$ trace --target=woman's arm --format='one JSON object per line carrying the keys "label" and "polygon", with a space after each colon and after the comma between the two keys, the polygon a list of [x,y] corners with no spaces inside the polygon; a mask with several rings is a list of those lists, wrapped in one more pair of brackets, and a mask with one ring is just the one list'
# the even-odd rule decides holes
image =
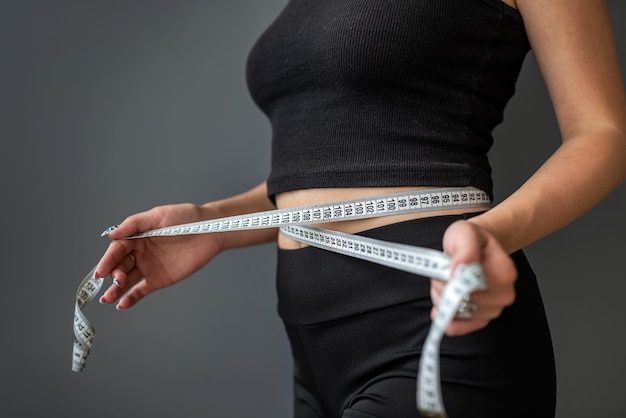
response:
{"label": "woman's arm", "polygon": [[[454,320],[446,331],[450,335],[461,335],[479,329],[496,317],[514,300],[514,284],[516,275],[508,254],[541,238],[572,222],[597,204],[626,179],[626,99],[607,7],[603,0],[517,0],[517,6],[522,14],[531,45],[554,106],[562,138],[562,145],[516,192],[488,212],[465,221],[453,224],[444,235],[443,248],[453,258],[453,265],[478,261],[482,263],[488,286],[487,290],[475,292],[471,298],[478,307],[472,320]],[[435,307],[443,285],[434,280],[431,293]]]}
{"label": "woman's arm", "polygon": [[521,188],[486,214],[473,218],[472,222],[490,231],[509,253],[525,246],[572,222],[601,201],[626,178],[626,101],[610,19],[605,2],[600,0],[517,0],[517,4],[523,16],[530,42],[553,103],[562,137],[562,145]]}

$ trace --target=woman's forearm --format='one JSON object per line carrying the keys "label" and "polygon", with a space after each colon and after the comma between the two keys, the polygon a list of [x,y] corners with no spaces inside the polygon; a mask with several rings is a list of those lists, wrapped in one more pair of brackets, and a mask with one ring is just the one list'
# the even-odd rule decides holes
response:
{"label": "woman's forearm", "polygon": [[506,250],[510,253],[540,239],[572,222],[601,201],[626,178],[626,138],[622,130],[611,128],[595,129],[569,138],[521,188],[490,211],[470,220],[491,232]]}
{"label": "woman's forearm", "polygon": [[546,1],[516,0],[517,5],[524,18],[524,24],[536,60],[551,98],[564,143],[521,188],[491,210],[470,220],[490,232],[508,252],[513,252],[567,225],[597,204],[626,178],[626,98],[609,15],[605,2],[561,0]]}
{"label": "woman's forearm", "polygon": [[[207,203],[201,207],[209,212],[212,218],[232,216],[276,209],[267,196],[267,188],[265,182],[248,191],[222,200]],[[278,231],[275,227],[268,229],[263,229],[220,233],[220,245],[222,250],[248,246],[270,242],[276,240]]]}

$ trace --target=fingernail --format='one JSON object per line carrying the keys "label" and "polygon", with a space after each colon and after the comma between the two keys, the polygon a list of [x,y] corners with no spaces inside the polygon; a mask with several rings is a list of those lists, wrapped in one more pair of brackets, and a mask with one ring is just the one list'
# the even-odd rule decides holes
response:
{"label": "fingernail", "polygon": [[102,304],[106,303],[105,302],[104,297],[104,295],[100,297],[99,302]]}
{"label": "fingernail", "polygon": [[121,304],[117,304],[116,306],[116,310],[122,310],[123,308],[119,305]]}
{"label": "fingernail", "polygon": [[114,225],[106,229],[102,232],[101,236],[106,236],[111,232],[119,227],[119,225]]}
{"label": "fingernail", "polygon": [[117,279],[116,277],[113,281],[113,284],[117,287],[121,287],[121,286],[118,280]]}

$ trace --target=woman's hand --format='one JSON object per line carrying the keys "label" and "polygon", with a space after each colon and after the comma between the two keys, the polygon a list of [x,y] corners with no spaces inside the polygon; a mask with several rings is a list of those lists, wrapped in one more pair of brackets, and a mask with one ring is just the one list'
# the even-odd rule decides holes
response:
{"label": "woman's hand", "polygon": [[[493,319],[499,316],[504,308],[513,303],[515,296],[514,284],[517,277],[517,271],[512,260],[493,235],[483,228],[469,221],[457,221],[448,227],[443,238],[443,251],[452,258],[452,272],[460,264],[468,264],[476,261],[481,264],[487,285],[487,289],[475,291],[471,294],[470,301],[478,307],[470,319],[454,319],[447,328],[446,334],[450,336],[464,335],[484,327]],[[433,309],[431,315],[433,319],[445,284],[442,280],[431,279],[431,296],[433,303]]]}
{"label": "woman's hand", "polygon": [[133,306],[144,297],[156,290],[169,286],[182,280],[201,268],[221,251],[222,234],[210,234],[169,237],[159,237],[124,240],[123,238],[149,230],[179,224],[194,222],[217,217],[208,207],[189,204],[179,204],[158,207],[130,216],[108,234],[109,238],[113,240],[98,264],[95,275],[102,278],[110,275],[114,282],[105,292],[99,301],[103,303],[114,303],[119,300],[116,309],[125,309]]}

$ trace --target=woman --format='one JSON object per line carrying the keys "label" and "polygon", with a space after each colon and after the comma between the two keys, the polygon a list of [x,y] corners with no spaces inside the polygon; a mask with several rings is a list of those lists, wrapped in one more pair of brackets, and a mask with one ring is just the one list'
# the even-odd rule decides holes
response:
{"label": "woman", "polygon": [[435,313],[444,284],[309,247],[270,229],[179,237],[119,240],[136,233],[165,226],[239,214],[440,186],[475,186],[492,195],[492,183],[487,157],[493,128],[501,121],[504,106],[513,94],[515,82],[526,52],[533,50],[553,102],[562,136],[562,145],[522,187],[497,206],[462,211],[446,210],[318,225],[329,229],[444,250],[456,265],[480,261],[489,286],[471,295],[476,309],[471,317],[453,320],[441,347],[441,376],[444,400],[450,417],[555,416],[555,374],[550,336],[535,278],[520,249],[575,220],[605,197],[626,178],[626,101],[605,3],[597,0],[476,0],[318,1],[292,0],[254,46],[248,61],[248,80],[252,96],[273,124],[272,169],[267,181],[241,195],[200,206],[191,204],[164,206],[131,216],[107,235],[114,240],[98,264],[95,276],[115,279],[100,301],[128,309],[151,292],[183,280],[224,250],[276,240],[279,248],[277,284],[280,316],[284,321],[294,357],[295,417],[418,417],[415,395],[417,362],[431,316]]}

